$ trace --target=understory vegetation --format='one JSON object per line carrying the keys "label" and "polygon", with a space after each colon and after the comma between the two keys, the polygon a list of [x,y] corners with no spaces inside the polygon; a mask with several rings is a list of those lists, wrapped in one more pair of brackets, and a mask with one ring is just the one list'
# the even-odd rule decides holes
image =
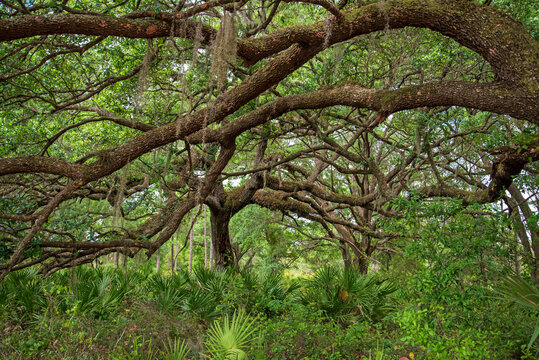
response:
{"label": "understory vegetation", "polygon": [[527,346],[534,324],[534,308],[529,311],[512,308],[500,291],[493,291],[454,269],[446,269],[439,275],[421,267],[396,269],[363,276],[354,271],[325,266],[308,276],[296,278],[276,270],[246,270],[238,272],[214,270],[198,267],[190,274],[185,270],[156,272],[148,263],[131,270],[110,266],[95,268],[88,266],[58,272],[43,280],[32,269],[11,273],[0,286],[0,319],[2,334],[0,357],[7,359],[202,359],[208,356],[212,359],[497,359],[534,359],[537,346]]}
{"label": "understory vegetation", "polygon": [[382,222],[384,229],[405,235],[398,241],[400,254],[379,256],[365,275],[353,267],[343,268],[339,249],[318,247],[308,253],[297,248],[290,233],[271,224],[271,212],[253,206],[233,219],[231,229],[234,236],[256,250],[257,257],[242,260],[237,268],[211,269],[203,251],[204,224],[198,221],[192,229],[193,253],[180,252],[172,259],[174,244],[166,245],[159,256],[130,258],[110,255],[90,264],[64,269],[45,277],[34,267],[10,273],[0,285],[0,359],[259,359],[409,359],[535,359],[538,353],[539,292],[524,267],[514,262],[520,250],[514,246],[514,234],[508,225],[511,219],[493,205],[463,207],[456,201],[427,201],[411,197],[395,203],[405,216]]}

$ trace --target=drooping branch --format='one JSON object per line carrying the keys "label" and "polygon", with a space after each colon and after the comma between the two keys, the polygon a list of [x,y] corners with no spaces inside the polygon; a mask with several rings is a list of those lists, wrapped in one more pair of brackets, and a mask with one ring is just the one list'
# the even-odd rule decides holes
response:
{"label": "drooping branch", "polygon": [[[353,85],[346,85],[306,94],[281,97],[218,129],[205,131],[204,138],[205,142],[218,142],[262,124],[291,110],[321,108],[337,105],[345,105],[370,109],[389,114],[402,110],[430,106],[457,105],[501,113],[508,113],[535,123],[539,121],[536,116],[539,111],[539,102],[527,97],[514,95],[516,92],[498,85],[456,82],[442,82],[402,88],[397,90],[372,90]],[[125,164],[128,159],[133,159],[150,150],[181,138],[189,133],[195,132],[202,124],[202,118],[211,116],[207,123],[215,122],[225,110],[228,102],[223,102],[215,111],[202,111],[194,116],[178,120],[181,124],[180,131],[176,134],[177,124],[171,124],[154,129],[109,152],[116,160],[108,159],[102,162],[103,175],[96,173],[95,178],[103,176],[116,170]],[[76,178],[85,170],[79,165],[51,158],[32,156],[28,157],[0,159],[0,175],[23,173],[42,172]],[[202,132],[190,136],[188,141],[194,144],[202,141]]]}
{"label": "drooping branch", "polygon": [[331,202],[345,204],[352,206],[365,206],[375,200],[376,194],[374,193],[363,196],[356,196],[333,192],[323,188],[311,181],[284,181],[267,175],[266,182],[267,187],[272,189],[291,193],[299,191],[306,191],[315,196],[321,199]]}
{"label": "drooping branch", "polygon": [[74,164],[66,161],[40,156],[30,156],[14,158],[0,159],[0,176],[17,173],[45,173],[61,175],[71,178],[84,178],[85,183],[98,179],[122,168],[125,164],[154,149],[180,139],[184,138],[208,125],[220,120],[232,113],[250,100],[281,80],[315,55],[318,49],[304,49],[300,46],[295,46],[274,59],[242,83],[217,98],[214,103],[192,115],[179,119],[174,122],[148,131],[117,147],[99,153],[99,161],[90,167],[80,164]]}
{"label": "drooping branch", "polygon": [[38,212],[38,216],[31,229],[30,230],[19,243],[7,263],[3,268],[3,269],[0,273],[0,283],[11,270],[24,256],[24,252],[30,244],[31,241],[37,232],[39,232],[42,227],[45,223],[52,212],[67,198],[83,184],[79,179],[75,181],[73,181],[60,192],[42,209]]}

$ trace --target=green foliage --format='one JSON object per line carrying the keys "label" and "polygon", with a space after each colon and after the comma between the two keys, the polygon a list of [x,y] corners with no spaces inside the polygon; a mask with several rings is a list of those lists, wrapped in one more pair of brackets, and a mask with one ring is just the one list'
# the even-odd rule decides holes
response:
{"label": "green foliage", "polygon": [[356,269],[350,269],[340,270],[330,266],[325,266],[318,270],[311,279],[307,281],[305,291],[302,296],[304,303],[308,304],[312,304],[321,310],[325,315],[339,319],[344,321],[351,316],[360,316],[365,319],[376,321],[382,319],[392,308],[390,304],[389,295],[397,290],[391,283],[385,280],[379,280],[375,276],[359,274]]}
{"label": "green foliage", "polygon": [[256,339],[255,333],[259,329],[255,323],[256,319],[251,319],[243,311],[238,311],[233,314],[231,319],[228,315],[225,315],[222,326],[219,321],[215,321],[208,331],[208,338],[206,345],[209,353],[217,360],[248,360],[246,350],[250,343]]}
{"label": "green foliage", "polygon": [[99,268],[94,270],[86,267],[78,267],[75,274],[74,282],[71,287],[72,293],[72,297],[67,299],[71,304],[72,308],[69,310],[75,314],[88,314],[98,318],[107,318],[113,315],[117,312],[119,306],[133,289],[125,279],[120,272],[116,272],[110,268]]}
{"label": "green foliage", "polygon": [[353,321],[346,325],[325,316],[320,310],[316,311],[311,307],[304,306],[298,303],[292,303],[286,312],[278,317],[268,318],[261,321],[261,337],[264,341],[266,359],[281,359],[285,358],[298,359],[315,359],[319,360],[328,359],[363,359],[362,355],[367,358],[369,353],[383,353],[390,359],[397,358],[398,353],[395,349],[396,342],[384,339],[390,329],[375,326],[365,321]]}
{"label": "green foliage", "polygon": [[255,310],[269,317],[274,316],[284,312],[288,301],[292,301],[292,297],[294,293],[300,286],[296,281],[293,281],[287,286],[282,273],[277,271],[270,271],[260,275],[252,270],[244,269],[241,273],[244,288],[247,290],[245,306],[248,310]]}
{"label": "green foliage", "polygon": [[514,234],[508,230],[508,219],[492,205],[470,205],[464,208],[460,201],[443,199],[423,199],[413,192],[408,198],[395,201],[394,205],[404,213],[404,219],[392,219],[386,223],[388,231],[397,231],[410,237],[401,243],[404,248],[404,256],[393,260],[389,276],[393,277],[400,289],[394,294],[403,300],[403,307],[390,317],[399,324],[402,333],[399,338],[406,344],[416,348],[416,353],[425,353],[428,359],[453,359],[510,358],[523,355],[522,348],[530,321],[522,312],[510,313],[502,302],[493,298],[490,288],[493,284],[492,279],[507,271],[506,266],[515,258]]}
{"label": "green foliage", "polygon": [[[237,273],[195,266],[194,272],[154,273],[152,261],[121,270],[110,267],[67,269],[42,280],[32,268],[10,274],[0,285],[0,358],[106,358],[113,354],[123,359],[182,359],[188,356],[243,359],[259,356],[271,359],[317,359],[400,358],[413,350],[419,358],[440,359],[523,358],[537,352],[539,294],[535,286],[512,274],[499,285],[497,291],[520,306],[520,311],[511,314],[506,303],[491,297],[496,278],[513,266],[529,274],[531,264],[502,206],[470,204],[460,199],[424,198],[418,189],[439,183],[473,192],[488,175],[498,147],[515,145],[526,150],[537,138],[537,126],[516,121],[508,116],[455,107],[399,111],[374,128],[368,125],[377,113],[342,105],[314,111],[308,109],[288,112],[234,138],[238,149],[222,176],[226,191],[250,178],[254,144],[267,140],[267,155],[260,165],[280,180],[302,180],[319,162],[325,166],[315,183],[340,194],[374,194],[376,203],[359,207],[321,199],[300,189],[281,194],[283,200],[303,199],[321,209],[307,220],[288,212],[287,217],[252,204],[231,219],[230,230],[238,254],[245,254],[238,266],[250,268]],[[139,135],[139,131],[110,120],[134,121],[154,126],[169,124],[187,114],[196,115],[185,122],[185,129],[230,127],[237,118],[273,100],[347,82],[371,89],[394,89],[446,80],[484,83],[495,81],[491,67],[480,55],[442,34],[426,29],[391,29],[388,17],[385,31],[362,35],[324,49],[284,79],[264,90],[255,72],[275,59],[266,58],[249,68],[245,63],[225,64],[235,46],[221,47],[220,85],[233,86],[249,78],[235,93],[264,92],[232,114],[224,108],[235,105],[209,84],[212,72],[210,47],[183,38],[182,21],[173,21],[172,36],[155,40],[59,34],[1,43],[0,75],[21,74],[2,81],[0,116],[0,158],[42,154],[74,163],[90,152],[117,147]],[[218,155],[219,144],[207,143],[204,130],[202,146],[193,144],[186,160],[186,136],[130,160],[130,171],[124,179],[133,189],[149,179],[149,185],[134,193],[121,188],[121,170],[79,188],[55,210],[24,252],[24,264],[54,250],[42,247],[43,241],[103,241],[135,234],[140,242],[150,241],[161,220],[168,222],[168,194],[183,201]],[[196,14],[189,20],[203,22],[206,42],[226,12],[221,6],[199,6],[192,2],[154,1],[57,1],[1,2],[1,19],[24,13],[38,15],[70,12],[82,14],[100,12],[123,21],[151,22],[154,14]],[[9,168],[0,200],[0,266],[10,258],[32,222],[10,220],[20,215],[37,214],[65,184],[65,178],[40,174],[10,174]],[[291,2],[247,1],[235,15],[244,46],[264,34],[282,34],[281,27],[322,22],[324,32],[339,28],[322,5]],[[366,275],[326,264],[342,263],[335,239],[327,239],[340,219],[388,236],[372,238],[372,256],[385,265],[381,273]],[[495,0],[490,4],[513,16],[538,39],[537,0]],[[514,182],[526,194],[535,194],[539,185],[537,163],[530,163]],[[109,221],[111,206],[121,194],[131,194],[115,209],[124,214],[125,225]],[[148,151],[160,140],[148,133],[122,149],[134,150],[139,144]],[[183,184],[178,174],[203,153],[208,162],[196,166]],[[386,193],[368,161],[374,159],[391,185]],[[195,262],[201,262],[201,223],[195,224]],[[399,102],[369,98],[370,108],[389,109]],[[278,56],[298,67],[298,47]],[[536,232],[539,214],[526,217],[528,231]],[[313,147],[331,142],[347,146],[335,154],[336,145],[319,151]],[[306,32],[302,35],[309,44],[322,34]],[[278,37],[267,36],[268,46],[281,46]],[[312,220],[319,216],[338,220],[320,224]],[[299,155],[288,164],[274,164],[290,155]],[[385,16],[399,16],[397,11],[385,14],[386,2],[378,3]],[[347,151],[360,161],[347,162],[342,155]],[[92,155],[85,164],[93,167],[101,158]],[[367,225],[360,222],[364,210],[372,217]],[[368,236],[353,233],[361,247]],[[498,49],[481,48],[494,59]],[[350,9],[366,2],[350,1],[345,5]],[[444,34],[464,34],[464,29],[447,30]],[[247,34],[267,20],[260,33]],[[59,250],[63,260],[69,260],[69,251]],[[396,190],[401,197],[384,203]],[[293,102],[281,105],[283,110],[296,107]],[[507,48],[513,47],[518,39],[508,39]],[[163,218],[149,218],[163,209]],[[401,169],[408,156],[410,169]],[[184,235],[185,221],[177,232]],[[48,257],[43,265],[54,265]]]}
{"label": "green foliage", "polygon": [[209,293],[198,287],[195,287],[189,291],[181,306],[181,310],[185,313],[191,316],[197,317],[203,319],[207,321],[211,321],[219,315],[219,311],[216,309],[219,303],[217,299]]}
{"label": "green foliage", "polygon": [[[488,332],[477,329],[468,328],[462,329],[453,329],[452,324],[457,320],[456,314],[448,312],[443,307],[439,306],[429,310],[425,309],[407,308],[396,314],[396,318],[405,334],[400,340],[412,346],[418,346],[424,351],[428,358],[444,360],[457,358],[462,359],[474,359],[491,358],[492,354],[491,345],[488,339]],[[434,313],[440,314],[436,317]]]}
{"label": "green foliage", "polygon": [[498,287],[498,292],[508,297],[508,299],[523,307],[527,308],[534,312],[539,312],[539,289],[523,279],[522,277],[516,274],[510,274],[504,278]]}
{"label": "green foliage", "polygon": [[505,295],[509,300],[522,307],[531,311],[532,315],[537,318],[534,330],[527,346],[528,351],[534,342],[535,342],[539,335],[539,289],[525,280],[517,274],[513,273],[505,277],[498,287],[497,290],[500,294]]}
{"label": "green foliage", "polygon": [[214,270],[210,270],[201,266],[195,268],[193,272],[197,283],[202,289],[206,291],[217,300],[221,299],[225,293],[228,287],[231,280],[231,269],[224,270],[218,269]]}
{"label": "green foliage", "polygon": [[47,306],[47,302],[44,289],[43,289],[41,280],[36,272],[32,269],[25,269],[18,272],[10,273],[0,285],[0,315],[0,320],[16,319],[23,322],[30,320],[35,315]]}
{"label": "green foliage", "polygon": [[172,342],[169,340],[167,347],[163,355],[163,360],[182,360],[186,359],[189,352],[188,348],[184,341],[180,342],[178,339],[174,339]]}
{"label": "green foliage", "polygon": [[[451,276],[440,280],[430,271],[404,270],[406,277],[395,277],[399,290],[378,275],[363,276],[354,271],[345,271],[330,267],[323,267],[311,277],[297,282],[289,280],[279,272],[259,273],[253,270],[234,274],[198,269],[195,275],[182,271],[169,275],[155,274],[145,277],[146,270],[122,272],[107,267],[98,269],[79,267],[75,273],[76,282],[71,285],[71,270],[63,271],[43,280],[30,271],[10,274],[0,287],[3,321],[7,336],[0,341],[0,356],[7,359],[25,359],[40,354],[78,354],[83,348],[90,358],[108,357],[112,354],[121,359],[144,359],[149,358],[182,359],[200,353],[216,358],[261,358],[355,359],[372,357],[399,358],[413,352],[418,358],[453,359],[509,358],[534,353],[535,346],[526,349],[534,319],[524,312],[508,312],[505,303],[491,296],[491,292],[478,286],[459,287],[459,272],[453,272]],[[31,285],[32,293],[28,292],[16,302],[12,301],[24,291],[21,281]],[[121,292],[127,282],[130,290],[117,298],[112,296]],[[247,316],[242,308],[247,309],[256,319]],[[228,286],[223,286],[223,278],[227,278]]]}
{"label": "green foliage", "polygon": [[152,341],[143,339],[139,342],[139,338],[135,338],[132,345],[129,349],[124,349],[122,353],[117,355],[115,358],[119,360],[151,360],[155,359],[156,352],[152,348]]}
{"label": "green foliage", "polygon": [[171,276],[167,276],[157,273],[149,277],[146,283],[146,287],[149,297],[154,299],[160,310],[170,314],[180,308],[182,300],[186,297],[188,290],[185,286],[188,281],[188,277],[182,272],[176,273]]}
{"label": "green foliage", "polygon": [[177,272],[171,275],[165,275],[157,273],[150,276],[145,284],[148,298],[154,302],[160,311],[171,314],[182,312],[194,317],[210,321],[219,315],[218,306],[226,293],[229,285],[230,271],[213,271],[200,267],[196,267],[192,276],[183,271]]}

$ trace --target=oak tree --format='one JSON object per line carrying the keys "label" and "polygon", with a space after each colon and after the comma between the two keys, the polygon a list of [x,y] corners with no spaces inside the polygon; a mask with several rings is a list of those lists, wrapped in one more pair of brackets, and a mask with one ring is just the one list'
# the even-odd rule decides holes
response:
{"label": "oak tree", "polygon": [[[513,178],[539,159],[537,132],[539,101],[539,43],[522,24],[494,4],[463,0],[386,0],[363,2],[312,0],[276,1],[256,0],[167,1],[82,2],[67,1],[0,2],[1,129],[0,202],[0,281],[10,272],[40,263],[45,274],[116,252],[132,255],[143,249],[149,257],[172,237],[187,213],[205,202],[211,210],[212,236],[219,266],[234,264],[228,226],[231,217],[251,202],[321,223],[347,259],[351,250],[358,264],[376,248],[383,250],[395,234],[385,234],[376,227],[378,217],[399,215],[391,208],[391,199],[413,190],[429,197],[457,197],[466,203],[498,201],[507,189],[517,202],[519,194],[511,189]],[[495,143],[492,131],[511,122],[523,141]],[[475,152],[466,146],[482,134],[486,136]]]}

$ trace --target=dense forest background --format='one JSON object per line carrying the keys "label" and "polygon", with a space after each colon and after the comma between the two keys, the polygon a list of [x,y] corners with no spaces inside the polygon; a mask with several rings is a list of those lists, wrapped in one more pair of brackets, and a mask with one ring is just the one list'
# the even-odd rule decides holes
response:
{"label": "dense forest background", "polygon": [[328,0],[94,1],[0,1],[0,357],[8,359],[199,359],[535,359],[539,353],[539,176],[539,5],[534,0],[426,0],[337,1]]}

